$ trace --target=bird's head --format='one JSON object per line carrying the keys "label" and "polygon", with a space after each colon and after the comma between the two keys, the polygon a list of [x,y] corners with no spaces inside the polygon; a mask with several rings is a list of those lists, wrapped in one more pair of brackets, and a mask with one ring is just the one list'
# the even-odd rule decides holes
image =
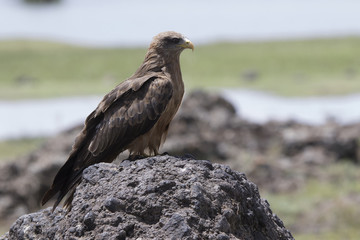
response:
{"label": "bird's head", "polygon": [[174,53],[181,53],[184,49],[188,48],[194,50],[194,46],[192,42],[181,34],[176,32],[170,31],[166,31],[168,32],[163,32],[159,34],[154,37],[150,47],[155,49],[159,52]]}

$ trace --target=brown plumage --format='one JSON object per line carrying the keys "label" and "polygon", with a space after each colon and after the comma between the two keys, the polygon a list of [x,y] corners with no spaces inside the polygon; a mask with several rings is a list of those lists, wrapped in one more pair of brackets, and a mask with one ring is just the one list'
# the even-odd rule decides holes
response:
{"label": "brown plumage", "polygon": [[105,96],[94,111],[87,117],[84,127],[76,139],[68,159],[56,175],[51,187],[45,194],[42,200],[43,205],[51,198],[59,193],[53,209],[58,205],[65,195],[69,195],[64,204],[65,207],[71,207],[72,198],[76,187],[81,179],[82,171],[90,165],[101,162],[112,162],[123,150],[129,150],[131,155],[157,155],[160,145],[165,139],[169,125],[181,103],[184,91],[184,86],[181,75],[179,59],[180,53],[186,48],[193,48],[193,44],[181,34],[174,32],[163,32],[154,37],[142,64],[130,78],[121,83]]}

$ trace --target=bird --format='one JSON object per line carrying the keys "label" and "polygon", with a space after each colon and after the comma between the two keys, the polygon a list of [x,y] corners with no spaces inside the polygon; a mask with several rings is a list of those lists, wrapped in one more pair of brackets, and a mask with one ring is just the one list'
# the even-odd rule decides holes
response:
{"label": "bird", "polygon": [[184,86],[180,66],[180,54],[185,49],[194,49],[193,43],[182,34],[172,31],[158,33],[152,40],[142,63],[132,76],[122,82],[107,94],[103,98],[96,108],[86,119],[83,128],[75,140],[67,160],[57,173],[49,190],[44,195],[41,202],[42,206],[57,194],[57,197],[53,206],[53,212],[65,196],[67,196],[63,204],[64,208],[70,209],[76,187],[80,183],[84,169],[99,162],[112,162],[121,152],[128,150],[130,159],[134,158],[158,155],[160,146],[165,140],[171,122],[181,104],[184,93]]}

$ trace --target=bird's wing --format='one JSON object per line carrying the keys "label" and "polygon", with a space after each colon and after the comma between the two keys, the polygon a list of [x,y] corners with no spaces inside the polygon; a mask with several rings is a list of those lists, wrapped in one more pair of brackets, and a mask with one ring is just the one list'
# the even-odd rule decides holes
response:
{"label": "bird's wing", "polygon": [[88,149],[94,156],[98,156],[108,151],[113,147],[124,147],[133,141],[137,137],[144,134],[152,128],[165,109],[173,93],[172,84],[170,80],[166,78],[155,78],[155,77],[143,84],[141,88],[137,89],[132,89],[124,93],[109,105],[101,105],[103,114],[103,120],[97,125],[95,134],[88,148]]}
{"label": "bird's wing", "polygon": [[[101,114],[105,112],[111,105],[130,91],[134,92],[138,92],[143,85],[148,81],[152,79],[159,78],[161,73],[157,72],[150,72],[141,77],[134,78],[130,78],[121,83],[112,90],[112,91],[105,95],[101,102],[99,104],[94,113],[96,114],[92,117],[96,117]],[[92,115],[90,114],[86,121],[87,123],[88,121],[90,116]],[[166,78],[161,78],[164,79]]]}
{"label": "bird's wing", "polygon": [[80,182],[82,172],[86,167],[99,162],[111,162],[124,148],[136,138],[150,130],[162,114],[173,94],[173,87],[170,79],[158,73],[156,74],[150,74],[145,77],[132,79],[127,80],[118,86],[105,96],[98,106],[86,119],[84,129],[77,138],[67,161],[57,174],[51,187],[47,193],[43,197],[42,204],[45,203],[58,192],[60,193],[54,206],[58,205],[62,198]]}

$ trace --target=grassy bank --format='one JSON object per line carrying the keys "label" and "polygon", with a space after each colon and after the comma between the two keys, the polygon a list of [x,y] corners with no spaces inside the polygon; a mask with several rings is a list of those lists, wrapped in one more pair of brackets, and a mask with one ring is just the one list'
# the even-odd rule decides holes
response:
{"label": "grassy bank", "polygon": [[270,202],[271,208],[284,222],[294,235],[295,239],[302,240],[310,240],[314,239],[325,240],[334,240],[341,239],[356,240],[360,238],[360,220],[358,217],[360,213],[359,205],[360,179],[359,167],[350,162],[342,161],[325,167],[322,171],[321,176],[316,179],[309,178],[306,185],[295,192],[285,193],[271,193],[265,192],[261,195]]}
{"label": "grassy bank", "polygon": [[26,139],[22,139],[10,140],[0,141],[0,164],[6,161],[10,161],[16,158],[17,157],[23,156],[38,148],[45,140],[44,138],[24,138]]}
{"label": "grassy bank", "polygon": [[[185,51],[181,57],[183,74],[187,89],[200,88],[216,89],[226,87],[241,87],[262,90],[289,96],[296,96],[342,94],[360,92],[360,38],[343,38],[341,39],[326,39],[295,41],[261,42],[251,43],[225,43],[197,46],[194,52]],[[49,97],[60,96],[95,94],[103,95],[118,83],[130,76],[142,62],[146,49],[99,49],[78,47],[61,44],[45,42],[13,41],[2,41],[0,45],[0,98],[5,99]]]}

